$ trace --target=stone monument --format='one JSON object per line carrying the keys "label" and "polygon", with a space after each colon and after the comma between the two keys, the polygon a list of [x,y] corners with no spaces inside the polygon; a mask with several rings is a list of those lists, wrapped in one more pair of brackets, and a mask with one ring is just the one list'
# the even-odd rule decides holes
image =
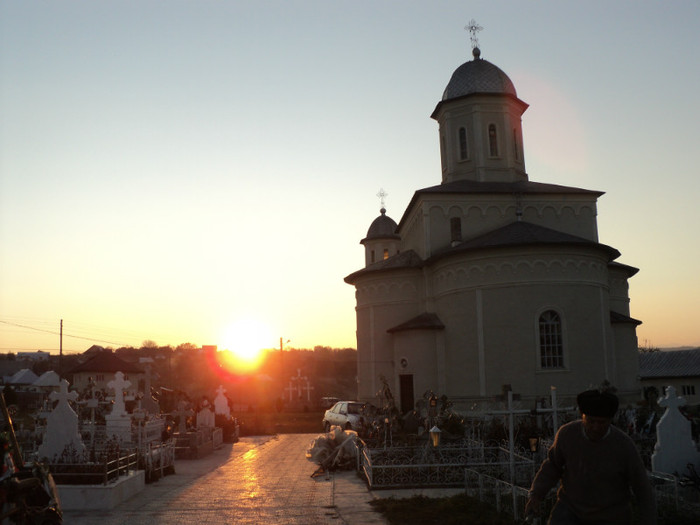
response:
{"label": "stone monument", "polygon": [[131,416],[126,412],[123,391],[130,386],[131,382],[124,379],[124,374],[120,371],[116,371],[114,379],[107,384],[107,387],[114,390],[114,402],[111,413],[105,416],[106,426],[106,432],[108,437],[115,437],[122,442],[129,442],[132,440],[131,425]]}
{"label": "stone monument", "polygon": [[205,400],[200,409],[197,413],[196,420],[196,425],[198,429],[203,427],[214,428],[215,426],[215,415],[212,411],[208,401]]}
{"label": "stone monument", "polygon": [[659,421],[656,428],[657,440],[651,460],[652,470],[680,476],[688,473],[688,465],[692,464],[695,469],[700,468],[700,454],[692,437],[690,421],[680,412],[679,407],[684,406],[687,401],[682,397],[677,396],[676,390],[672,385],[666,388],[666,396],[659,401],[659,405],[667,409]]}
{"label": "stone monument", "polygon": [[217,395],[214,400],[215,410],[215,415],[222,415],[226,417],[230,417],[230,408],[228,404],[228,399],[223,395],[226,391],[221,384],[216,391]]}
{"label": "stone monument", "polygon": [[68,403],[69,400],[75,402],[79,396],[77,392],[68,392],[68,381],[64,379],[60,381],[58,392],[53,392],[48,396],[51,401],[58,401],[56,407],[48,414],[46,432],[42,443],[38,449],[38,458],[47,458],[50,462],[58,459],[65,452],[70,453],[73,449],[78,456],[85,453],[85,447],[80,436],[78,422],[78,416]]}

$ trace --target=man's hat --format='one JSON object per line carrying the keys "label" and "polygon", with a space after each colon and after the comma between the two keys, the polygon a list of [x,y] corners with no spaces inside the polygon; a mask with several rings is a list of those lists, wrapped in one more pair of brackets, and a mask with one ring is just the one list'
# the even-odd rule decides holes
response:
{"label": "man's hat", "polygon": [[577,395],[577,402],[580,412],[589,416],[612,418],[616,413],[618,409],[619,403],[617,396],[607,391],[601,392],[597,390],[588,390]]}

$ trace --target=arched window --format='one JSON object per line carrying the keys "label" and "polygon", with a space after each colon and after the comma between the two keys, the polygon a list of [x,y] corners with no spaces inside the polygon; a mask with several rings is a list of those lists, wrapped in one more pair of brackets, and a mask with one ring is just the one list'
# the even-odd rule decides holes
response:
{"label": "arched window", "polygon": [[517,131],[514,127],[513,132],[513,140],[514,154],[515,160],[519,160],[519,148],[517,136]]}
{"label": "arched window", "polygon": [[541,314],[539,321],[539,335],[540,365],[542,369],[559,369],[564,368],[563,344],[561,319],[558,313],[552,310],[548,310]]}
{"label": "arched window", "polygon": [[389,250],[385,248],[383,251],[383,258],[384,260],[389,258]]}
{"label": "arched window", "polygon": [[489,146],[489,153],[491,157],[498,157],[498,144],[496,127],[494,124],[490,124],[488,128]]}
{"label": "arched window", "polygon": [[467,139],[467,135],[466,128],[460,126],[458,135],[459,143],[459,156],[460,160],[466,160],[468,157]]}

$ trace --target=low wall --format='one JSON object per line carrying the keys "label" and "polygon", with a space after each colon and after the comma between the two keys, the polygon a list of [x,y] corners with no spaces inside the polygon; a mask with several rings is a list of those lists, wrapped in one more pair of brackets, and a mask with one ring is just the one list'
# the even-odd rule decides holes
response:
{"label": "low wall", "polygon": [[115,507],[122,502],[127,500],[142,490],[145,485],[145,474],[143,470],[138,470],[121,477],[117,481],[104,485],[57,485],[61,506],[65,510],[107,510]]}

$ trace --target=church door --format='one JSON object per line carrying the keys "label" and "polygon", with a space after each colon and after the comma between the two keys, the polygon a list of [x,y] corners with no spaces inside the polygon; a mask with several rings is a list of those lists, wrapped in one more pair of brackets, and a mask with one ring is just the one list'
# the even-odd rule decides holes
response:
{"label": "church door", "polygon": [[413,374],[399,375],[400,383],[400,409],[402,414],[414,409],[414,399],[413,378]]}

